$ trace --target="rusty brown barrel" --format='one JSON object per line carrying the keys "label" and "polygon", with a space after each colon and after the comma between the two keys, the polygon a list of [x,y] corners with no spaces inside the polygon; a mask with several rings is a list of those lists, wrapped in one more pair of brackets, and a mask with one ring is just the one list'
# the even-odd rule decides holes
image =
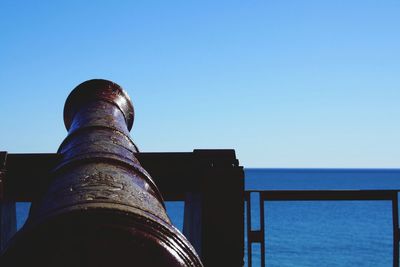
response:
{"label": "rusty brown barrel", "polygon": [[44,191],[42,198],[33,203],[27,223],[16,235],[3,252],[1,266],[76,266],[95,267],[134,266],[148,267],[169,266],[202,266],[200,259],[190,244],[178,230],[173,227],[167,215],[162,197],[151,177],[135,158],[137,148],[129,136],[129,132],[132,127],[134,118],[134,110],[128,95],[120,86],[108,80],[89,80],[76,87],[69,96],[64,107],[64,122],[69,134],[58,149],[62,158],[53,172],[52,182]]}

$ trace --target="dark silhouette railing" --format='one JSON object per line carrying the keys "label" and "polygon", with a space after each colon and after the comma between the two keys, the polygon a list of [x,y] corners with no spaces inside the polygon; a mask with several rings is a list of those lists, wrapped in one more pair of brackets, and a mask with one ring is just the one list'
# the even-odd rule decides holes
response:
{"label": "dark silhouette railing", "polygon": [[[342,201],[353,200],[357,201],[380,200],[390,201],[392,206],[393,248],[393,267],[399,267],[399,232],[398,209],[398,190],[254,190],[244,191],[244,174],[233,150],[195,150],[191,152],[161,153],[136,153],[137,158],[153,177],[166,201],[184,201],[184,233],[199,253],[205,266],[244,266],[244,228],[247,235],[247,262],[249,267],[254,265],[251,256],[255,253],[252,249],[252,244],[259,244],[261,249],[260,256],[262,266],[268,265],[265,258],[265,251],[268,246],[265,242],[265,225],[269,223],[264,221],[264,206],[266,201]],[[41,187],[47,183],[47,175],[59,159],[59,154],[8,154],[4,152],[0,154],[0,163],[2,167],[0,173],[1,182],[0,229],[0,244],[4,244],[16,230],[15,209],[15,201],[21,201],[30,202],[37,197]],[[251,228],[252,221],[251,207],[255,204],[259,207],[260,227],[256,230]],[[251,198],[254,194],[258,196],[258,203],[253,203]],[[246,204],[246,230],[244,220],[244,204]]]}
{"label": "dark silhouette railing", "polygon": [[[265,224],[264,207],[265,201],[340,201],[355,200],[359,201],[378,200],[382,200],[391,201],[392,209],[393,243],[393,267],[399,267],[399,230],[398,207],[398,190],[268,190],[262,191],[252,190],[245,192],[246,210],[246,223],[247,245],[247,257],[248,267],[253,266],[252,257],[253,253],[252,248],[252,244],[260,244],[261,252],[260,250],[261,267],[266,266],[265,251],[266,244],[265,243]],[[259,214],[259,229],[252,229],[252,195],[258,200]]]}

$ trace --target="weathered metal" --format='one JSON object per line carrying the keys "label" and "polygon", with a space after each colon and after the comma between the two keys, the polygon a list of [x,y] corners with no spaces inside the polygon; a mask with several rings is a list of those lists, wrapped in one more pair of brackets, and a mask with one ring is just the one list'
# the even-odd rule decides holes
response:
{"label": "weathered metal", "polygon": [[53,172],[50,184],[43,193],[42,197],[33,203],[27,223],[11,241],[1,257],[1,266],[24,266],[28,264],[37,266],[202,266],[200,259],[190,244],[180,232],[173,227],[166,213],[162,197],[157,187],[150,176],[135,157],[137,148],[130,138],[129,133],[133,123],[134,111],[129,97],[121,87],[114,83],[104,80],[91,80],[81,84],[72,91],[67,100],[64,109],[64,121],[69,134],[61,145],[58,152],[63,155]]}

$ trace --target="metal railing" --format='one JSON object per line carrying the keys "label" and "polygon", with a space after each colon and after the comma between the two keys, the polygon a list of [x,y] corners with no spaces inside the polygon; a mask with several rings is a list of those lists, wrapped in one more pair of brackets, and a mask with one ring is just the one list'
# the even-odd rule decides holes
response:
{"label": "metal railing", "polygon": [[[266,265],[265,251],[268,246],[265,241],[264,205],[266,201],[315,201],[380,200],[391,201],[392,207],[393,241],[393,267],[399,267],[399,249],[398,190],[256,190],[244,191],[244,174],[233,150],[195,150],[191,152],[138,153],[136,156],[144,168],[152,175],[160,189],[166,201],[184,201],[184,219],[183,226],[185,234],[198,251],[207,267],[233,266],[243,267],[244,233],[247,232],[248,267],[252,266],[252,244],[261,245],[261,267]],[[0,155],[0,246],[5,243],[16,230],[15,213],[15,202],[20,201],[30,202],[40,196],[41,188],[48,183],[50,171],[59,160],[60,154],[9,154],[3,151]],[[362,178],[367,172],[363,170],[329,170],[289,169],[285,170],[265,169],[260,177],[274,180],[283,181],[288,177],[297,179],[301,176],[316,177],[327,179],[338,179],[353,177]],[[251,193],[259,196],[260,219],[259,223],[261,227],[257,230],[251,228],[251,210],[252,202]],[[378,180],[383,177],[393,178],[393,182],[398,180],[400,176],[400,170],[381,170],[367,170]],[[247,207],[247,226],[244,225],[245,219],[244,203]]]}
{"label": "metal railing", "polygon": [[[349,201],[358,200],[356,201],[381,200],[391,201],[392,209],[393,243],[393,267],[399,267],[399,230],[398,207],[398,190],[280,190],[276,191],[268,190],[264,191],[252,190],[245,192],[246,212],[247,252],[247,257],[248,267],[252,267],[252,257],[253,253],[252,248],[252,244],[260,244],[261,252],[261,265],[262,267],[266,266],[265,251],[266,246],[265,241],[265,228],[264,207],[265,201]],[[252,200],[251,195],[257,194],[259,203],[259,230],[252,229]]]}

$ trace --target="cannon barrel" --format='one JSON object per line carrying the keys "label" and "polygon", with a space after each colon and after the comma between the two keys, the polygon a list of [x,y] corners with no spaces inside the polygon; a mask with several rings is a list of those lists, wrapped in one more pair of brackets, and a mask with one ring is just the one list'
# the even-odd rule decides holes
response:
{"label": "cannon barrel", "polygon": [[40,198],[33,202],[27,222],[23,227],[12,239],[3,251],[0,264],[4,266],[70,266],[100,267],[105,266],[186,266],[201,267],[202,263],[191,245],[185,238],[171,223],[167,215],[161,194],[150,176],[135,157],[137,148],[129,136],[134,121],[134,109],[129,97],[121,87],[111,81],[103,80],[89,80],[77,86],[67,98],[64,109],[64,122],[69,133],[59,148],[61,159],[53,170],[51,182],[43,191]]}

